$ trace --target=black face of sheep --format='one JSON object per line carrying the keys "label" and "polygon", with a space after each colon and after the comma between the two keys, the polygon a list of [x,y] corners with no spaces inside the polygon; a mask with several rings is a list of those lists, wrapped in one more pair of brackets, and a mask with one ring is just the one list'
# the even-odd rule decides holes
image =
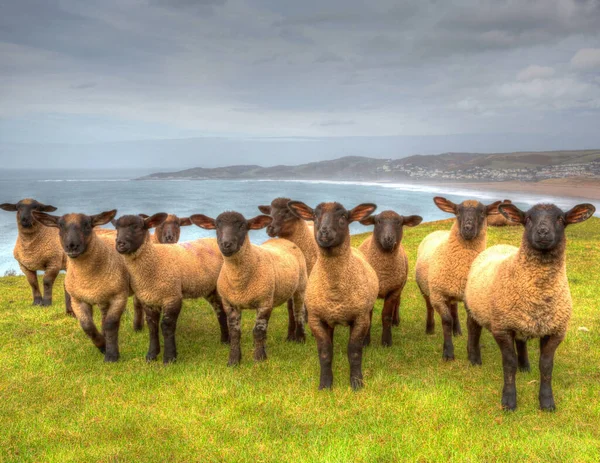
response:
{"label": "black face of sheep", "polygon": [[498,207],[502,201],[497,201],[487,206],[475,200],[468,200],[464,201],[458,205],[447,199],[442,197],[435,197],[434,202],[439,209],[445,212],[451,213],[456,215],[460,234],[464,240],[469,241],[477,237],[484,228],[486,224],[486,219],[488,215],[498,214]]}
{"label": "black face of sheep", "polygon": [[277,198],[271,202],[271,206],[263,205],[257,207],[264,214],[271,216],[273,220],[266,230],[268,235],[273,238],[276,237],[285,237],[290,236],[293,232],[293,224],[302,219],[294,215],[288,207],[287,205],[291,200],[288,198]]}
{"label": "black face of sheep", "polygon": [[216,220],[202,214],[195,214],[190,216],[190,220],[196,225],[205,229],[216,229],[217,233],[217,240],[221,253],[226,257],[230,257],[237,253],[242,247],[246,239],[249,230],[262,229],[271,223],[272,219],[270,216],[260,215],[249,220],[246,220],[243,215],[237,212],[224,212],[217,217]]}
{"label": "black face of sheep", "polygon": [[121,217],[113,223],[117,231],[116,244],[116,250],[121,254],[130,254],[136,252],[143,244],[147,238],[149,229],[160,225],[167,217],[167,213],[157,213],[150,217],[141,215],[126,215]]}
{"label": "black face of sheep", "polygon": [[177,243],[179,240],[182,226],[190,226],[192,223],[189,218],[180,218],[170,213],[167,218],[163,223],[156,227],[156,234],[159,242],[165,244],[170,244]]}
{"label": "black face of sheep", "polygon": [[390,253],[396,250],[397,246],[401,243],[403,235],[403,226],[414,227],[422,222],[422,217],[416,215],[404,217],[391,210],[384,211],[379,214],[370,216],[360,221],[362,225],[374,225],[373,238],[382,251]]}
{"label": "black face of sheep", "polygon": [[25,229],[31,229],[34,225],[36,223],[32,215],[33,211],[46,212],[54,212],[57,208],[50,205],[45,205],[33,199],[24,199],[15,204],[5,203],[0,205],[0,209],[11,212],[17,212],[17,221],[20,226]]}
{"label": "black face of sheep", "polygon": [[503,204],[498,207],[500,213],[509,220],[514,222],[521,223],[525,228],[524,234],[527,242],[533,249],[543,253],[550,252],[556,249],[564,243],[565,237],[564,230],[567,225],[582,222],[591,217],[595,211],[595,207],[590,204],[581,204],[574,207],[566,213],[556,206],[552,204],[539,204],[534,206],[526,212],[521,211],[518,207],[512,204]]}
{"label": "black face of sheep", "polygon": [[314,210],[305,204],[297,201],[290,201],[288,204],[289,209],[297,216],[305,220],[314,220],[315,225],[314,230],[316,240],[319,247],[326,249],[331,249],[339,246],[344,243],[349,234],[349,223],[356,221],[361,221],[370,215],[377,207],[375,204],[367,203],[361,204],[349,211],[344,208],[340,203],[334,202],[320,203]]}
{"label": "black face of sheep", "polygon": [[116,214],[117,210],[111,210],[95,215],[90,216],[83,214],[72,213],[61,216],[55,216],[36,211],[32,212],[34,219],[45,226],[58,228],[62,246],[66,254],[71,258],[76,258],[85,253],[93,235],[93,227],[103,225],[111,221]]}

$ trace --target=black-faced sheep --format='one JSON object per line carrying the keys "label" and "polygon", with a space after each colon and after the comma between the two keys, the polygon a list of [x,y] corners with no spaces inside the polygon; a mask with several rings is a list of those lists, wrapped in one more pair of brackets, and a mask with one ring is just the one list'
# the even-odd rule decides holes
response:
{"label": "black-faced sheep", "polygon": [[150,238],[149,229],[160,225],[168,215],[164,213],[158,213],[145,219],[138,215],[125,215],[116,220],[114,224],[117,230],[116,249],[123,257],[131,278],[131,286],[136,296],[142,303],[145,309],[150,341],[146,360],[155,361],[160,351],[159,326],[161,311],[163,315],[161,325],[164,341],[163,363],[176,361],[177,353],[175,335],[177,321],[181,310],[183,299],[203,297],[211,304],[218,318],[221,330],[221,342],[227,342],[229,337],[220,297],[216,291],[216,283],[223,261],[215,239],[202,239],[174,244],[154,244]]}
{"label": "black-faced sheep", "polygon": [[218,291],[222,298],[227,315],[231,342],[228,365],[233,366],[241,362],[241,317],[243,309],[253,309],[257,310],[255,326],[253,330],[254,342],[254,361],[266,360],[265,344],[268,324],[273,308],[287,301],[295,316],[288,325],[288,339],[304,343],[304,299],[307,281],[306,263],[301,250],[292,242],[282,239],[269,240],[259,246],[249,242],[248,231],[264,228],[272,221],[271,217],[263,215],[247,220],[238,212],[224,212],[214,219],[201,214],[192,215],[190,219],[197,226],[207,229],[216,229],[218,245],[224,259],[223,267],[218,279]]}
{"label": "black-faced sheep", "polygon": [[[374,225],[374,233],[360,245],[359,249],[378,275],[379,289],[378,297],[384,299],[384,305],[382,313],[382,346],[392,346],[392,324],[399,324],[399,309],[402,291],[406,283],[408,274],[408,259],[405,251],[401,243],[404,226],[413,227],[422,222],[422,217],[413,215],[405,217],[400,215],[393,211],[384,211],[379,214],[370,216],[359,222],[364,225]],[[366,339],[366,344],[370,343],[370,329]]]}
{"label": "black-faced sheep", "polygon": [[566,244],[565,229],[568,225],[585,221],[596,211],[592,204],[580,204],[565,213],[554,205],[544,204],[536,205],[525,213],[512,204],[501,204],[499,208],[500,213],[509,220],[525,226],[520,248],[506,245],[493,246],[481,253],[473,263],[468,279],[465,294],[465,303],[468,315],[468,355],[472,364],[481,364],[480,339],[482,326],[490,330],[500,348],[503,360],[504,382],[501,405],[508,410],[514,410],[517,405],[515,378],[517,367],[522,370],[530,371],[526,341],[530,338],[540,338],[540,380],[539,401],[542,410],[555,410],[551,381],[555,351],[566,335],[572,308],[572,303],[566,271],[565,250]]}
{"label": "black-faced sheep", "polygon": [[467,277],[473,260],[486,248],[487,236],[487,216],[498,213],[497,207],[500,201],[487,206],[475,200],[467,200],[457,205],[443,197],[435,197],[434,202],[442,211],[455,214],[457,218],[450,231],[437,231],[430,234],[419,244],[416,268],[416,280],[427,306],[427,317],[426,332],[430,334],[434,332],[434,321],[433,310],[437,311],[441,316],[444,336],[443,360],[454,360],[454,348],[451,336],[461,334],[457,308],[457,303],[463,300]]}
{"label": "black-faced sheep", "polygon": [[[18,235],[13,254],[26,278],[32,290],[33,300],[33,305],[50,306],[52,302],[52,293],[54,282],[59,272],[66,269],[67,259],[61,245],[58,230],[45,227],[33,219],[32,211],[45,212],[55,212],[56,207],[49,205],[45,205],[33,199],[23,199],[15,204],[7,203],[1,204],[0,208],[6,211],[15,212],[18,226]],[[43,298],[38,285],[37,271],[44,271],[43,284],[44,293]],[[71,302],[68,294],[65,290],[66,313],[72,315]]]}
{"label": "black-faced sheep", "polygon": [[334,329],[336,325],[350,326],[350,336],[347,353],[350,366],[350,384],[355,391],[363,386],[362,357],[364,341],[370,326],[370,314],[377,297],[379,289],[377,274],[359,251],[351,247],[349,228],[351,222],[363,220],[377,208],[375,204],[361,204],[349,211],[340,204],[335,202],[319,204],[314,210],[302,202],[291,201],[288,205],[294,214],[305,220],[313,220],[315,237],[319,248],[319,256],[309,278],[306,296],[306,304],[308,311],[308,322],[317,343],[321,371],[319,389],[331,388],[333,383],[333,373],[332,369]]}
{"label": "black-faced sheep", "polygon": [[[180,218],[176,215],[172,214],[168,214],[164,222],[163,222],[155,228],[155,232],[151,234],[152,241],[155,243],[166,244],[174,244],[179,242],[181,230],[181,226],[189,226],[193,224],[188,217]],[[138,214],[144,218],[148,218],[149,216],[145,214]]]}
{"label": "black-faced sheep", "polygon": [[[118,334],[122,314],[126,307],[128,297],[131,293],[128,273],[123,259],[114,249],[114,238],[109,234],[102,235],[94,232],[94,227],[108,223],[116,213],[116,209],[91,216],[80,214],[66,214],[61,217],[34,211],[33,215],[36,220],[47,227],[58,228],[62,246],[68,258],[68,269],[65,279],[66,290],[72,296],[73,310],[83,330],[87,334],[98,349],[105,354],[105,361],[113,362],[119,359]],[[102,313],[102,334],[98,332],[93,319],[93,305],[98,305]]]}

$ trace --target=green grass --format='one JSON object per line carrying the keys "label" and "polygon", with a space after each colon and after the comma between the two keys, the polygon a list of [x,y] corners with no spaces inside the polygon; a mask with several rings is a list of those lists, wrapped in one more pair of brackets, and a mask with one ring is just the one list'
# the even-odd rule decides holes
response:
{"label": "green grass", "polygon": [[[343,462],[348,461],[600,461],[600,297],[597,279],[600,256],[598,245],[599,218],[568,228],[568,264],[574,308],[568,336],[557,352],[554,372],[555,414],[538,411],[538,342],[530,342],[532,373],[518,373],[518,411],[506,414],[500,407],[502,377],[500,352],[488,331],[482,334],[483,367],[471,367],[466,358],[466,335],[455,339],[457,361],[445,364],[441,359],[441,325],[437,317],[435,336],[424,335],[425,310],[412,274],[404,293],[401,309],[401,326],[393,329],[394,347],[381,348],[380,301],[374,317],[373,345],[366,349],[364,360],[365,388],[356,394],[349,389],[349,371],[345,351],[349,330],[339,327],[336,331],[334,349],[334,391],[318,391],[318,361],[314,339],[310,334],[305,345],[285,344],[287,314],[283,307],[275,309],[268,331],[268,361],[256,365],[252,360],[252,312],[243,312],[243,363],[237,368],[227,368],[228,347],[219,344],[216,318],[205,302],[185,302],[177,333],[179,356],[176,365],[146,364],[147,332],[134,333],[131,304],[123,319],[120,344],[121,360],[116,364],[104,364],[101,356],[73,319],[64,316],[60,279],[55,288],[55,305],[50,308],[30,307],[30,291],[24,277],[0,278],[0,461],[101,461],[110,462],[137,461],[250,461],[254,462],[307,461]],[[404,244],[414,270],[416,248],[421,239],[432,230],[449,228],[449,221],[422,225],[405,231]],[[520,242],[521,228],[508,228],[489,231],[489,244]],[[461,320],[466,334],[465,315],[461,307]],[[366,235],[352,238],[357,245]]]}

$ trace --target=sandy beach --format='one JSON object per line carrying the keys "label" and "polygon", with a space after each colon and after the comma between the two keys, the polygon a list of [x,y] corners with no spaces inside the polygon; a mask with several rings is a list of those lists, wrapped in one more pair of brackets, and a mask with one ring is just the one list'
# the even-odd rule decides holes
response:
{"label": "sandy beach", "polygon": [[521,182],[517,181],[495,182],[472,182],[459,183],[455,182],[441,183],[435,183],[436,186],[449,186],[475,190],[486,190],[505,191],[510,200],[510,194],[520,193],[533,193],[547,195],[569,197],[586,198],[595,201],[600,201],[600,179],[576,178],[565,178],[563,179],[550,179],[539,182]]}

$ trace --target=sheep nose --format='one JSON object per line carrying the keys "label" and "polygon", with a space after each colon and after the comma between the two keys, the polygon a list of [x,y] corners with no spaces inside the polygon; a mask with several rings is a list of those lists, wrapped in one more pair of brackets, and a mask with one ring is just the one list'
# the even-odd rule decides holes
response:
{"label": "sheep nose", "polygon": [[77,249],[78,245],[75,243],[72,242],[67,244],[67,250],[69,251],[73,251]]}
{"label": "sheep nose", "polygon": [[171,235],[167,235],[165,238],[166,242],[169,242],[170,243],[174,241],[174,237]]}
{"label": "sheep nose", "polygon": [[467,231],[472,231],[474,227],[473,224],[474,223],[468,222],[466,224],[465,222],[464,229]]}
{"label": "sheep nose", "polygon": [[125,246],[126,244],[126,242],[122,240],[117,239],[116,242],[117,247],[121,248]]}
{"label": "sheep nose", "polygon": [[233,243],[229,241],[227,241],[222,243],[222,247],[226,250],[228,250],[232,249],[233,245]]}
{"label": "sheep nose", "polygon": [[548,236],[550,231],[548,228],[544,227],[540,227],[538,230],[538,235],[543,238]]}

